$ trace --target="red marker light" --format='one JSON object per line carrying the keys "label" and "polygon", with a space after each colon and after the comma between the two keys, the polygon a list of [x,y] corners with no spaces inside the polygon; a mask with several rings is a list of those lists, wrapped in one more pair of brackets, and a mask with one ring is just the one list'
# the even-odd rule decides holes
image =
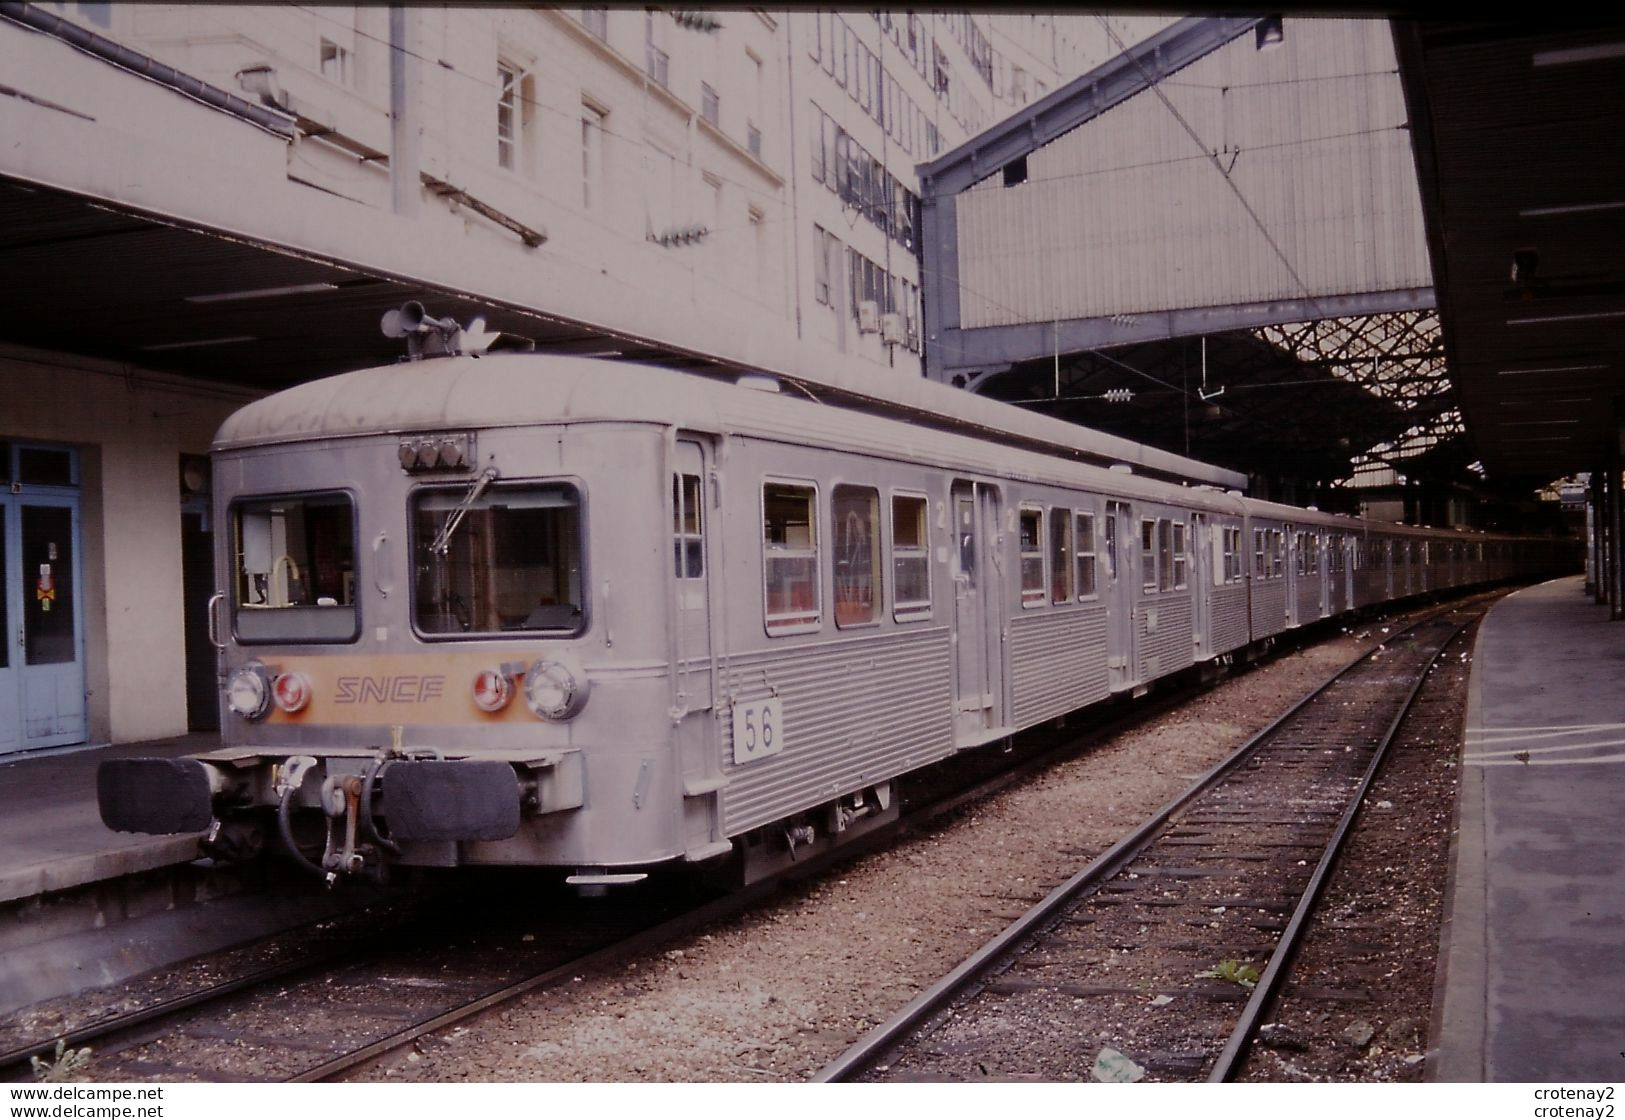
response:
{"label": "red marker light", "polygon": [[278,675],[273,687],[274,698],[279,708],[288,713],[298,712],[307,706],[311,697],[311,688],[308,678],[302,673],[290,672]]}
{"label": "red marker light", "polygon": [[512,680],[507,674],[499,670],[488,669],[481,672],[476,676],[473,687],[473,698],[477,707],[486,712],[496,712],[504,708],[512,698],[513,690]]}

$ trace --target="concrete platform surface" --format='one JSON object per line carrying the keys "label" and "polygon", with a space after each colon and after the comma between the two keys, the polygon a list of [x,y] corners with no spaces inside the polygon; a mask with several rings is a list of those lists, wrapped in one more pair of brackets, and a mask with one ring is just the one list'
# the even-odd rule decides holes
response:
{"label": "concrete platform surface", "polygon": [[120,757],[170,757],[207,750],[218,745],[218,734],[208,733],[109,747],[46,752],[12,761],[0,760],[0,903],[197,859],[199,834],[165,837],[112,832],[101,823],[96,802],[95,768],[103,760]]}
{"label": "concrete platform surface", "polygon": [[1474,655],[1461,783],[1454,886],[1444,938],[1443,982],[1433,1079],[1445,1081],[1544,1082],[1558,1081],[1625,1082],[1625,623],[1610,623],[1607,611],[1584,595],[1577,575],[1524,589],[1497,603],[1480,628]]}

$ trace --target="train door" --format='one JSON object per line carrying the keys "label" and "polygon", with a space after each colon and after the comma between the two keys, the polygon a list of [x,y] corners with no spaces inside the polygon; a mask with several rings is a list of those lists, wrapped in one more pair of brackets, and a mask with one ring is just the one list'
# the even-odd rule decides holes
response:
{"label": "train door", "polygon": [[1284,563],[1285,593],[1285,623],[1288,628],[1298,625],[1298,614],[1297,603],[1299,572],[1302,563],[1301,552],[1303,545],[1300,534],[1291,523],[1285,523],[1282,530],[1285,550]]}
{"label": "train door", "polygon": [[1333,534],[1316,532],[1311,538],[1313,545],[1313,565],[1316,571],[1319,594],[1318,617],[1327,617],[1331,612],[1331,552],[1336,546],[1336,539]]}
{"label": "train door", "polygon": [[956,693],[956,734],[962,745],[972,745],[1003,724],[1002,620],[1002,589],[999,566],[994,562],[998,540],[999,496],[995,488],[980,484],[956,481],[951,490],[952,517],[955,528],[955,546],[951,551],[955,595],[954,638]]}
{"label": "train door", "polygon": [[26,496],[0,496],[0,754],[84,742],[86,735],[86,709],[78,587],[78,505],[76,495],[46,496],[31,492]]}
{"label": "train door", "polygon": [[1195,513],[1192,517],[1192,528],[1189,546],[1193,552],[1189,586],[1192,597],[1193,627],[1193,642],[1197,660],[1204,660],[1212,656],[1210,629],[1210,618],[1214,568],[1212,532],[1207,513]]}
{"label": "train door", "polygon": [[687,712],[705,711],[712,707],[711,647],[708,574],[712,567],[705,544],[710,530],[704,453],[699,443],[683,440],[676,442],[672,480],[674,597],[675,609],[674,629],[678,675],[678,709]]}
{"label": "train door", "polygon": [[1104,525],[1107,581],[1106,593],[1109,687],[1115,691],[1134,684],[1135,659],[1133,613],[1138,565],[1132,550],[1135,535],[1132,506],[1127,502],[1108,500]]}

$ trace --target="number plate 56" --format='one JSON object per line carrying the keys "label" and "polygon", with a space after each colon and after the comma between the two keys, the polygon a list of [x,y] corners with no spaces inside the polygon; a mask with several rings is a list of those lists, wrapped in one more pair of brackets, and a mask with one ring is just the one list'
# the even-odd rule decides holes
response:
{"label": "number plate 56", "polygon": [[737,766],[781,752],[784,746],[782,700],[775,697],[745,702],[736,702],[732,708],[733,760]]}

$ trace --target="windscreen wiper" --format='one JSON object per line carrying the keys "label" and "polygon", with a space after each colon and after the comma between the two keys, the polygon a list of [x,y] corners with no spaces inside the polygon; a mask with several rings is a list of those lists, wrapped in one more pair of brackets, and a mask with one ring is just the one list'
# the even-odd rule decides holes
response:
{"label": "windscreen wiper", "polygon": [[495,467],[488,467],[474,480],[466,494],[456,507],[450,511],[439,532],[429,548],[430,553],[443,557],[448,551],[451,537],[466,515],[488,486],[498,477],[499,473]]}

